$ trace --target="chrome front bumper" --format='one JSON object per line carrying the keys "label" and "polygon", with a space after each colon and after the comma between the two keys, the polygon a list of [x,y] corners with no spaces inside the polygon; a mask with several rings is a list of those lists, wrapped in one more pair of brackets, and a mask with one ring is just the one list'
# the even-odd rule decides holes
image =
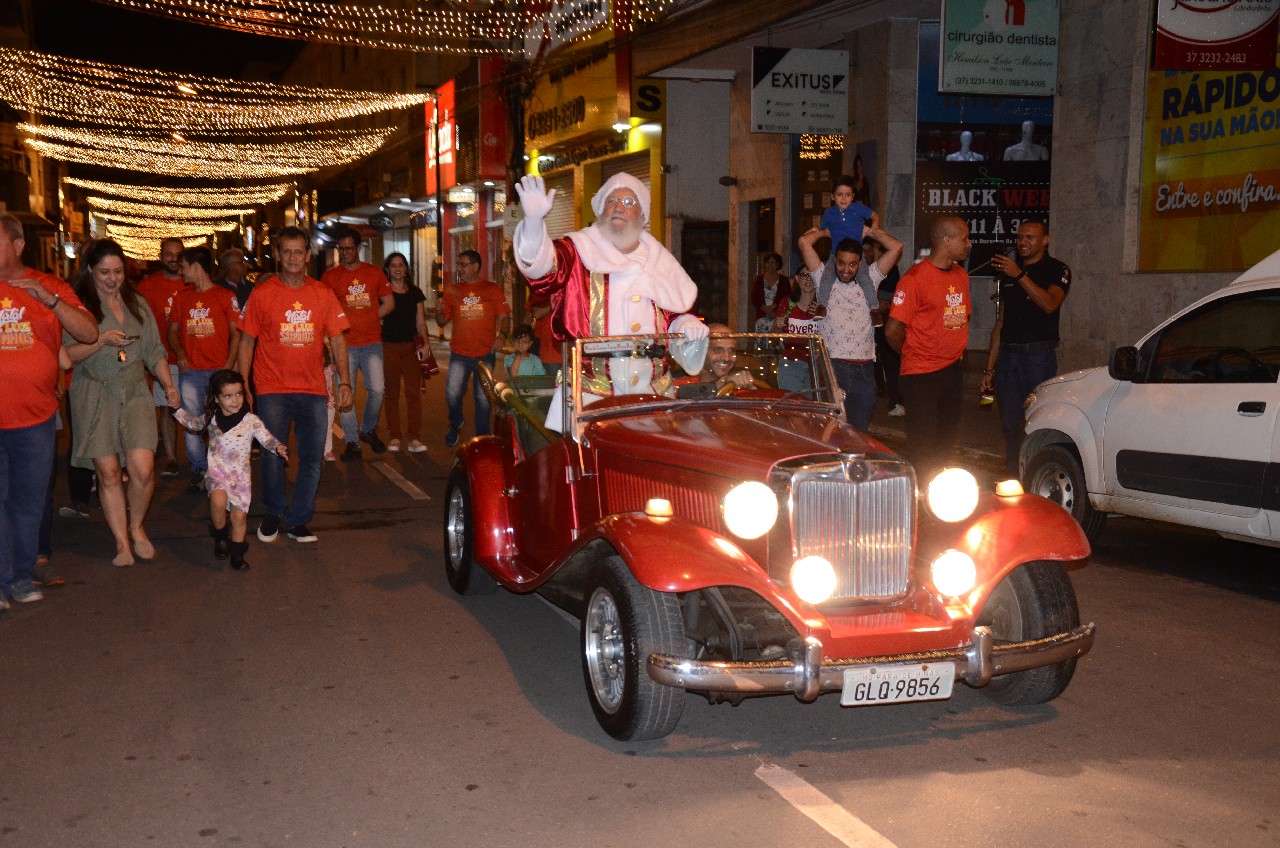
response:
{"label": "chrome front bumper", "polygon": [[1087,654],[1093,644],[1095,625],[1090,623],[1060,634],[1025,642],[994,644],[989,627],[975,627],[968,646],[906,654],[847,659],[824,659],[822,642],[812,637],[806,638],[803,658],[799,659],[761,662],[714,662],[690,660],[663,654],[650,654],[647,673],[659,684],[695,691],[754,693],[793,693],[800,701],[814,701],[820,694],[842,691],[845,669],[869,666],[901,666],[937,662],[955,662],[955,679],[974,687],[984,686],[995,677],[1071,660]]}

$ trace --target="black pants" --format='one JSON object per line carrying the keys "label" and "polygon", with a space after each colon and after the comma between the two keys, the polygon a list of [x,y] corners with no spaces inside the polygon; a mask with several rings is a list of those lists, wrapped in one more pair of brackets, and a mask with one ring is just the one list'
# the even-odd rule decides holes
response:
{"label": "black pants", "polygon": [[923,480],[933,471],[947,464],[951,459],[961,412],[963,377],[962,359],[936,372],[899,375],[899,384],[908,413],[905,420],[907,440],[907,454],[915,466],[918,477]]}

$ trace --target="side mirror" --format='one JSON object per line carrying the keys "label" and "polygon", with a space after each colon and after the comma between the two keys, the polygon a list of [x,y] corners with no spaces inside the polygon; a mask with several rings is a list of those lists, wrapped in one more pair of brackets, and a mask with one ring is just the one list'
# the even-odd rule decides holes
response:
{"label": "side mirror", "polygon": [[1134,346],[1118,347],[1112,354],[1109,365],[1109,374],[1114,380],[1130,382],[1137,380],[1141,372],[1141,358],[1138,348]]}

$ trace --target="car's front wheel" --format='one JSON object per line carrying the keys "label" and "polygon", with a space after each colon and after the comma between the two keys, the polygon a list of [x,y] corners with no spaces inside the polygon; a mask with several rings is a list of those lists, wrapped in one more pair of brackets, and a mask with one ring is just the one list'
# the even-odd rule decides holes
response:
{"label": "car's front wheel", "polygon": [[1089,501],[1086,482],[1082,464],[1072,449],[1060,444],[1052,444],[1044,447],[1032,457],[1027,466],[1025,477],[1027,491],[1044,497],[1058,504],[1068,511],[1081,527],[1090,543],[1094,542],[1102,531],[1106,516],[1104,512],[1094,510]]}
{"label": "car's front wheel", "polygon": [[474,561],[474,516],[469,481],[464,467],[458,464],[451,472],[446,492],[444,526],[445,571],[448,584],[460,595],[491,594],[498,586]]}
{"label": "car's front wheel", "polygon": [[581,627],[582,669],[593,712],[603,729],[618,740],[658,739],[674,730],[684,709],[685,690],[656,683],[647,673],[648,656],[655,652],[682,656],[688,653],[678,601],[673,595],[653,591],[639,584],[619,557],[612,556],[597,565],[587,584]]}
{"label": "car's front wheel", "polygon": [[[1068,631],[1079,625],[1078,607],[1072,584],[1061,562],[1037,561],[1024,564],[1010,572],[989,597],[976,623],[990,628],[996,643],[1029,641]],[[992,699],[1007,705],[1026,705],[1042,703],[1054,699],[1065,690],[1073,676],[1076,661],[1072,659],[1058,664],[996,677],[982,690]]]}

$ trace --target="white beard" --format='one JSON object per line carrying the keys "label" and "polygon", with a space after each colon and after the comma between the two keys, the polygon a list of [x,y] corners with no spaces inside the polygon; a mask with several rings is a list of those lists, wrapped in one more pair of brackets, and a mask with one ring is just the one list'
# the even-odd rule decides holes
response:
{"label": "white beard", "polygon": [[620,252],[628,253],[635,249],[639,242],[643,227],[637,223],[630,223],[622,230],[616,230],[608,225],[604,219],[596,221],[593,225],[601,236]]}

